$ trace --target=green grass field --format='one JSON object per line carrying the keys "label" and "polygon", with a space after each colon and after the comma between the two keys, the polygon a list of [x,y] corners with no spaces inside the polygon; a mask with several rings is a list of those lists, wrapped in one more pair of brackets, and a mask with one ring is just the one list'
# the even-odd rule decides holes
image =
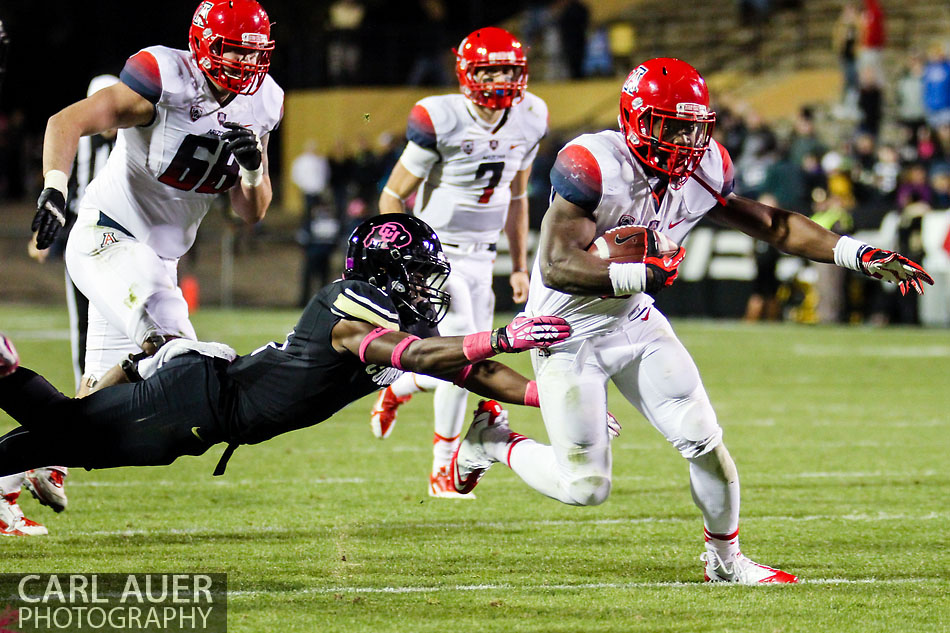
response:
{"label": "green grass field", "polygon": [[[50,528],[49,538],[0,539],[0,572],[226,572],[229,578],[229,631],[388,632],[535,631],[539,632],[950,631],[950,472],[946,465],[950,439],[950,332],[941,330],[845,328],[674,321],[674,326],[698,363],[740,472],[743,496],[742,550],[753,559],[800,575],[798,586],[711,586],[701,582],[702,523],[689,495],[685,461],[614,391],[610,407],[625,426],[614,446],[614,487],[610,500],[596,508],[570,508],[536,494],[500,465],[480,483],[475,501],[434,501],[426,495],[431,436],[429,396],[421,395],[403,408],[392,438],[382,442],[371,437],[367,415],[371,399],[356,402],[329,422],[237,451],[223,479],[210,477],[222,448],[163,467],[72,473],[68,483],[70,508],[60,516],[24,498],[24,511]],[[59,309],[0,306],[0,329],[13,336],[25,364],[43,373],[66,392],[72,389],[64,316]],[[240,353],[285,336],[297,312],[221,312],[202,309],[193,319],[202,338],[230,342]],[[544,438],[539,412],[516,406],[511,416],[514,429]],[[520,371],[529,371],[528,358],[508,358]],[[0,427],[7,431],[13,423],[0,413]]]}

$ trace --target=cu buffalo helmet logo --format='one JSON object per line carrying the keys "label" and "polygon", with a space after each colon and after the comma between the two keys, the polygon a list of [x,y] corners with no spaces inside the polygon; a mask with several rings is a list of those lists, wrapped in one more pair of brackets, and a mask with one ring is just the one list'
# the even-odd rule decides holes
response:
{"label": "cu buffalo helmet logo", "polygon": [[375,246],[379,247],[382,246],[394,248],[402,248],[408,245],[412,242],[412,237],[405,229],[402,225],[397,222],[387,222],[378,226],[374,227],[364,241],[364,246],[369,247]]}

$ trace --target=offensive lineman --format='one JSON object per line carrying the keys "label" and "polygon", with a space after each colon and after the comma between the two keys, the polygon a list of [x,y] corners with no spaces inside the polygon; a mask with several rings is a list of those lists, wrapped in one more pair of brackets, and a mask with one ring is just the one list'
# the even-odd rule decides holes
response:
{"label": "offensive lineman", "polygon": [[545,347],[569,337],[570,328],[562,318],[518,317],[506,327],[459,337],[422,339],[410,332],[429,334],[446,312],[448,298],[442,288],[450,271],[435,232],[422,221],[410,216],[377,216],[361,224],[350,237],[344,279],[328,285],[313,297],[284,344],[271,343],[239,358],[226,345],[179,340],[167,343],[155,356],[114,368],[133,384],[117,384],[80,399],[67,398],[36,373],[20,366],[10,341],[0,334],[0,406],[23,425],[0,438],[0,475],[51,461],[90,468],[169,464],[181,455],[200,455],[217,442],[229,443],[214,474],[222,474],[229,456],[239,444],[256,444],[279,434],[318,424],[352,401],[391,383],[403,370],[431,373],[503,401],[537,406],[535,383],[503,365],[487,359],[499,353]]}
{"label": "offensive lineman", "polygon": [[78,218],[68,238],[65,256],[69,275],[90,302],[82,396],[96,388],[106,371],[131,354],[153,354],[170,338],[196,339],[183,295],[177,284],[177,261],[193,244],[198,226],[218,193],[228,192],[233,211],[249,224],[262,220],[273,198],[267,158],[268,134],[278,126],[283,113],[283,91],[268,74],[273,43],[268,15],[255,0],[211,0],[200,2],[189,29],[189,51],[157,46],[145,48],[128,59],[120,75],[120,82],[60,111],[49,120],[44,141],[44,186],[33,223],[38,249],[48,248],[65,221],[65,197],[69,171],[81,137],[119,127],[118,140],[104,171],[91,181],[79,205]]}
{"label": "offensive lineman", "polygon": [[702,556],[706,580],[748,584],[797,582],[794,575],[753,562],[739,551],[739,482],[735,464],[723,443],[721,430],[694,363],[649,295],[672,283],[681,257],[648,256],[644,263],[610,263],[585,251],[595,238],[615,227],[629,224],[647,227],[679,243],[704,215],[795,255],[852,269],[922,293],[922,282],[932,284],[932,279],[920,266],[897,253],[876,248],[833,233],[797,213],[768,206],[733,194],[733,167],[728,152],[710,137],[715,120],[704,80],[694,68],[678,59],[660,58],[642,63],[627,76],[620,97],[620,129],[578,136],[561,150],[550,175],[555,196],[545,216],[526,314],[557,314],[573,325],[572,339],[532,355],[549,446],[508,431],[505,413],[496,402],[482,403],[457,453],[453,480],[459,492],[470,490],[493,462],[503,461],[532,488],[566,504],[586,506],[604,503],[611,489],[611,454],[607,428],[602,424],[608,378],[689,463],[691,496],[703,515],[706,552]]}
{"label": "offensive lineman", "polygon": [[[451,308],[439,331],[444,335],[462,335],[491,328],[495,300],[492,288],[492,271],[499,232],[506,230],[513,266],[510,278],[515,303],[525,302],[528,291],[527,254],[528,215],[527,186],[532,164],[548,126],[547,106],[540,98],[526,91],[528,72],[523,44],[502,28],[488,27],[474,31],[463,40],[456,51],[456,70],[462,94],[431,96],[419,101],[410,112],[407,131],[408,144],[388,180],[378,203],[381,213],[405,213],[405,200],[416,191],[414,212],[437,231],[453,269],[447,285],[452,298]],[[428,377],[407,374],[380,394],[370,415],[374,434],[382,439],[388,436],[396,419],[396,409],[416,391],[435,389],[433,461],[428,492],[432,497],[465,498],[454,491],[449,470],[452,455],[457,448],[466,413],[467,392],[460,387]]]}

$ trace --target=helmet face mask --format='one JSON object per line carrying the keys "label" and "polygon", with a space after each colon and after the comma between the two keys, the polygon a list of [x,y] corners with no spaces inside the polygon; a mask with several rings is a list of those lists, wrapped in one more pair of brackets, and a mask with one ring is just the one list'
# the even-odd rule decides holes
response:
{"label": "helmet face mask", "polygon": [[507,31],[496,27],[487,27],[476,31],[466,37],[454,51],[456,55],[456,72],[462,93],[476,105],[495,110],[505,109],[523,99],[528,79],[527,63],[522,44]]}
{"label": "helmet face mask", "polygon": [[270,23],[265,10],[254,0],[204,0],[198,7],[192,21],[189,36],[189,47],[199,67],[212,82],[225,91],[237,94],[254,94],[260,87],[269,69],[271,53],[274,47],[274,41],[270,39]]}
{"label": "helmet face mask", "polygon": [[708,148],[716,120],[715,112],[709,110],[709,97],[705,82],[693,67],[677,59],[661,58],[645,62],[631,72],[623,86],[620,102],[620,125],[629,149],[645,166],[670,176],[670,184],[675,188],[681,187],[698,166]]}
{"label": "helmet face mask", "polygon": [[433,230],[423,221],[413,216],[380,215],[369,219],[354,230],[348,241],[344,278],[365,281],[384,291],[392,298],[404,327],[419,323],[433,327],[444,318],[449,306],[450,297],[443,289],[450,270],[439,240]]}

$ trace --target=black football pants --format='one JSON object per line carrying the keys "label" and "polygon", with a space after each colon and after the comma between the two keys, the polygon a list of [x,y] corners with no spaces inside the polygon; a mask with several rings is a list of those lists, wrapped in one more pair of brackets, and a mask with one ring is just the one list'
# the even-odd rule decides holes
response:
{"label": "black football pants", "polygon": [[54,464],[91,469],[124,466],[166,465],[183,455],[201,455],[212,445],[225,439],[220,425],[227,408],[214,359],[195,354],[188,354],[172,360],[148,380],[106,388],[81,399],[69,398],[57,390],[44,378],[31,370],[22,367],[6,378],[0,378],[0,407],[22,425],[0,438],[0,476]]}

